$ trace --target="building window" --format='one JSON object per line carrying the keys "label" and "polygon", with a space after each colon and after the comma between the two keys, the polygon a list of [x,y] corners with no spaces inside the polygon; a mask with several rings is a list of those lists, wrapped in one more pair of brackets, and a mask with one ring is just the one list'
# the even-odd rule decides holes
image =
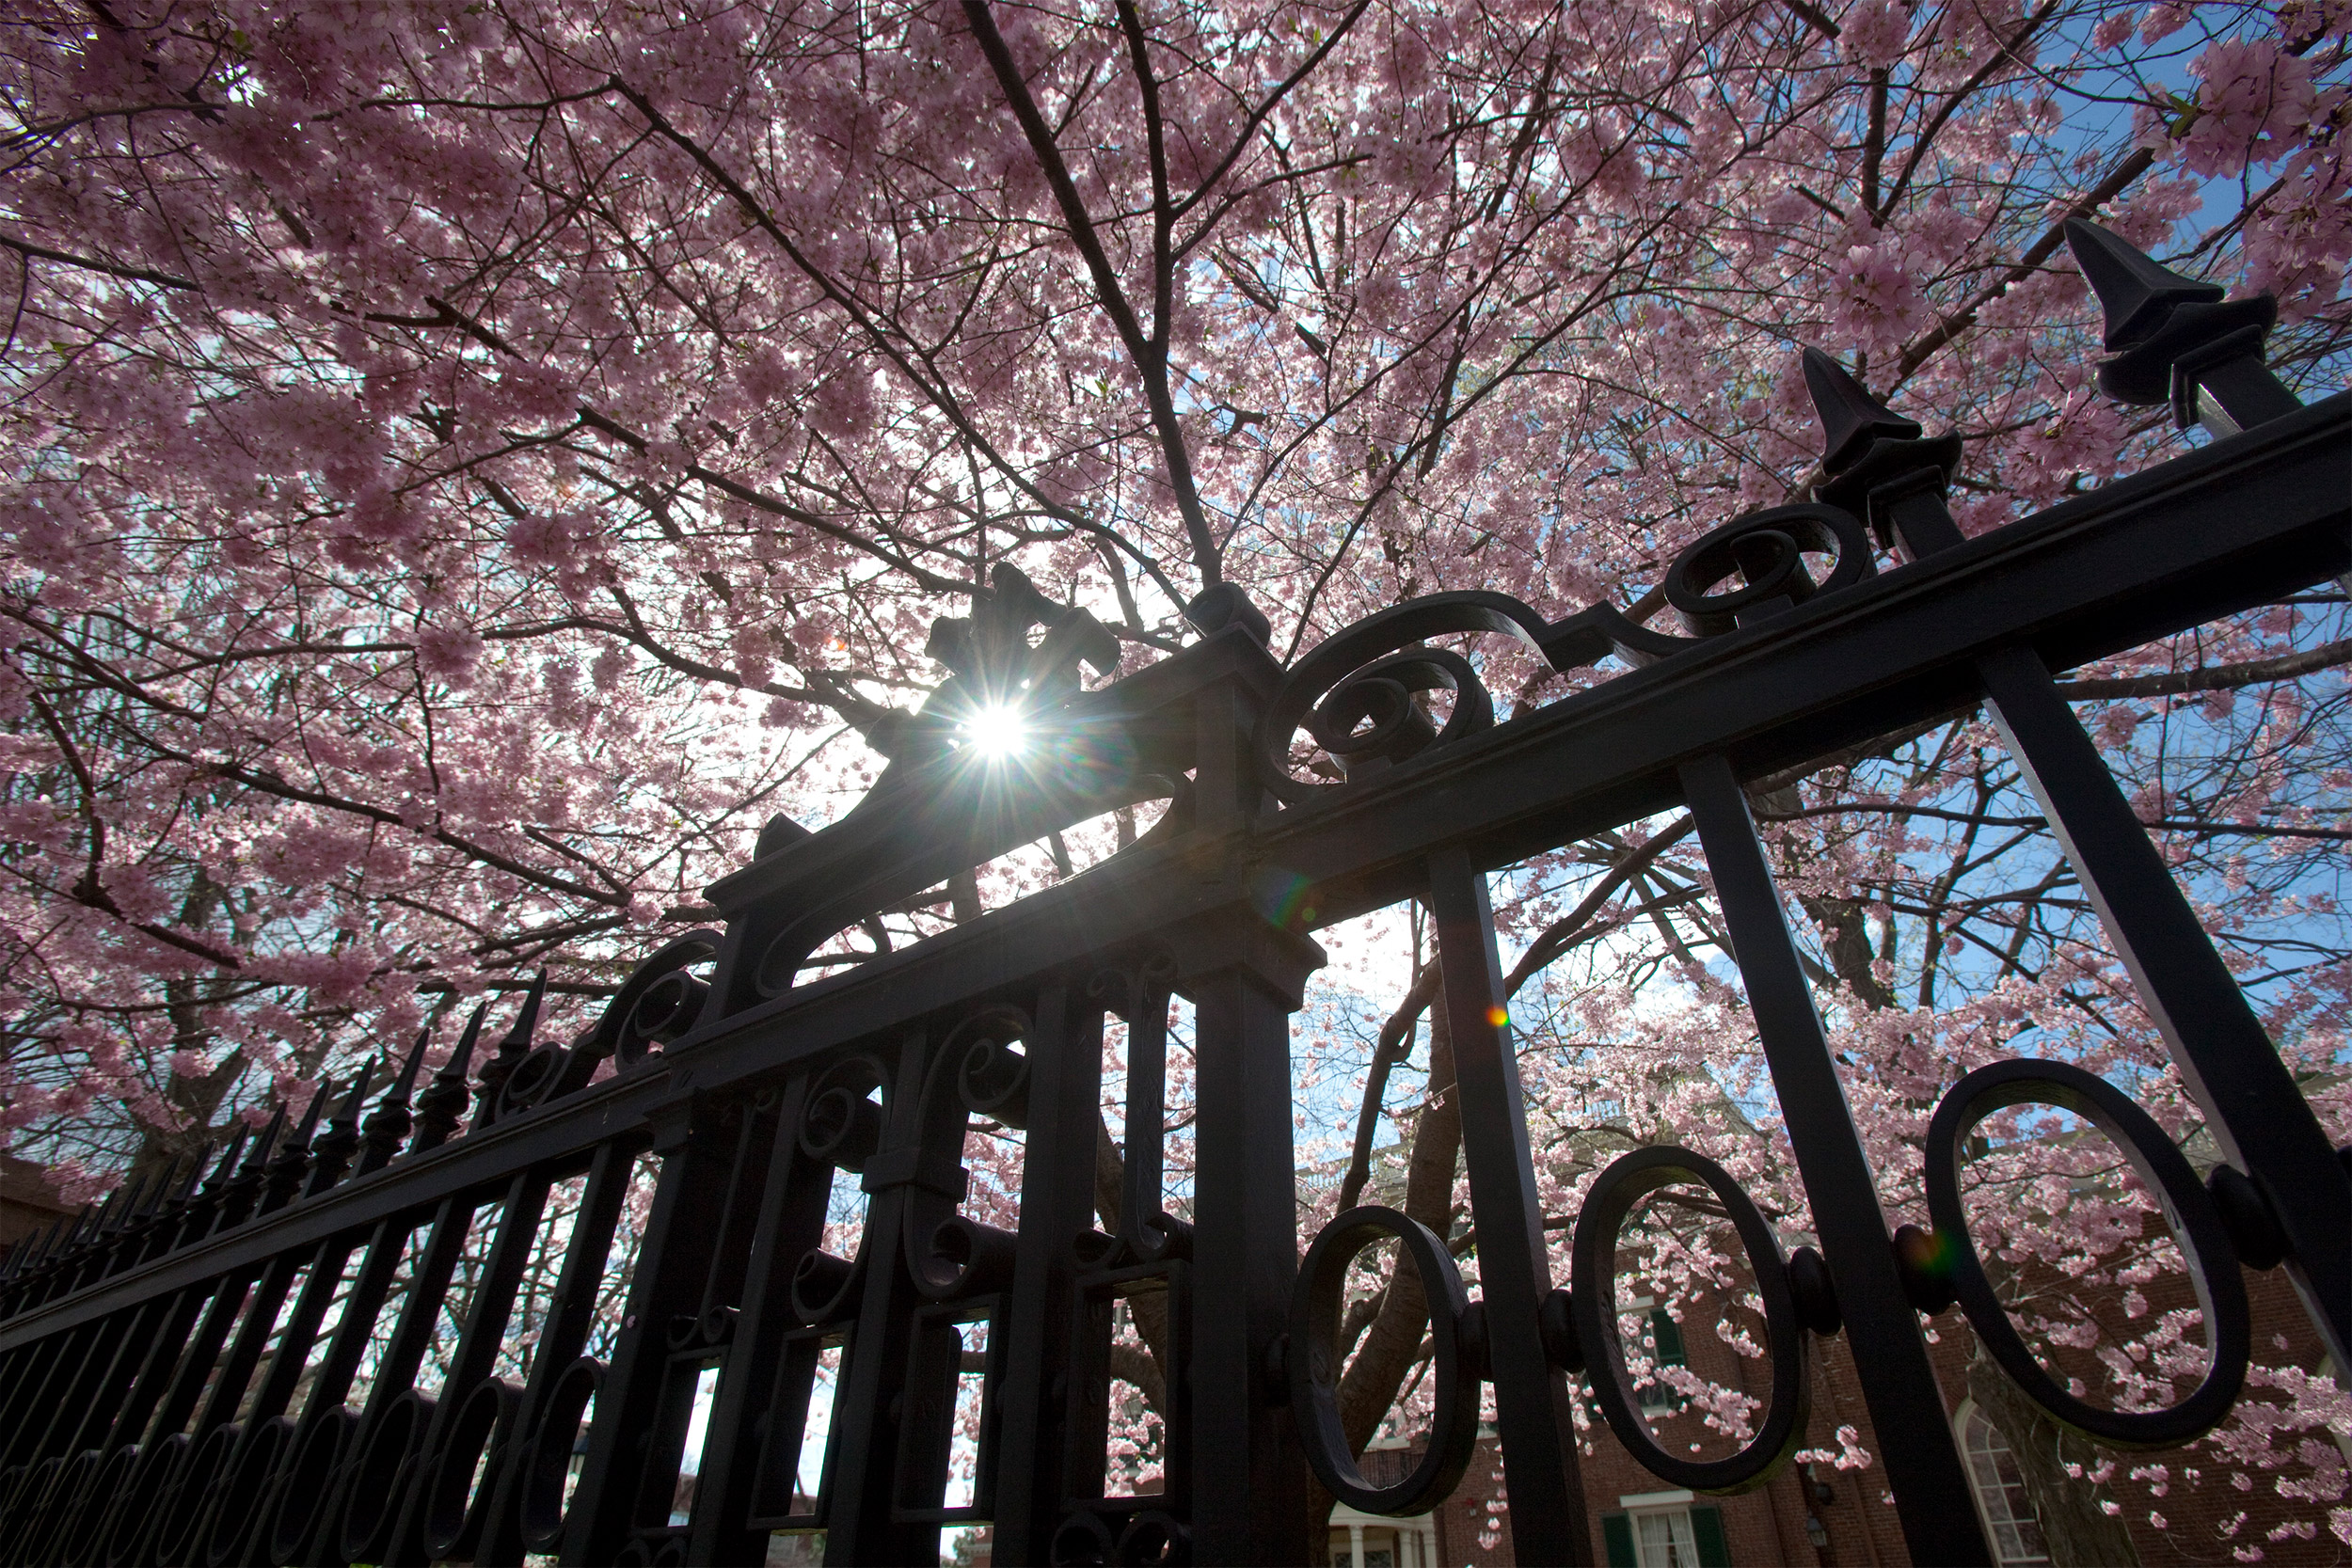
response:
{"label": "building window", "polygon": [[[1661,1307],[1652,1309],[1648,1315],[1649,1338],[1653,1359],[1658,1369],[1686,1367],[1687,1359],[1679,1324]],[[1685,1402],[1684,1396],[1664,1382],[1653,1378],[1639,1386],[1640,1408],[1646,1414],[1654,1414],[1680,1407]]]}
{"label": "building window", "polygon": [[2013,1453],[1996,1427],[1971,1402],[1963,1405],[1958,1418],[1975,1495],[2000,1568],[2044,1568],[2052,1562]]}
{"label": "building window", "polygon": [[1645,1512],[1632,1515],[1638,1568],[1698,1568],[1697,1544],[1689,1508]]}
{"label": "building window", "polygon": [[[1614,1568],[1725,1568],[1729,1561],[1720,1508],[1712,1506],[1663,1502],[1647,1506],[1629,1506],[1627,1513],[1605,1514],[1601,1521],[1608,1562]],[[1628,1504],[1639,1504],[1640,1498],[1627,1498]]]}
{"label": "building window", "polygon": [[1433,1514],[1395,1517],[1364,1515],[1342,1505],[1334,1509],[1327,1553],[1328,1568],[1439,1568],[1436,1548],[1436,1526]]}

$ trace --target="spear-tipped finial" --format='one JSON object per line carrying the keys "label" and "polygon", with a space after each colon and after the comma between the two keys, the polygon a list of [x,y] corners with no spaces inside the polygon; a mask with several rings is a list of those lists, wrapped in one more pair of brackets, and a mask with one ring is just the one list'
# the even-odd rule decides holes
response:
{"label": "spear-tipped finial", "polygon": [[186,1162],[180,1186],[169,1201],[176,1207],[183,1207],[195,1198],[215,1147],[213,1141],[208,1139]]}
{"label": "spear-tipped finial", "polygon": [[265,1188],[262,1205],[263,1212],[274,1211],[291,1200],[300,1189],[311,1156],[311,1139],[327,1104],[336,1092],[332,1077],[324,1077],[316,1088],[298,1125],[268,1165]]}
{"label": "spear-tipped finial", "polygon": [[2276,301],[2268,293],[2230,300],[2219,286],[2173,273],[2108,230],[2078,218],[2065,224],[2067,238],[2104,310],[2106,346],[2113,356],[2099,366],[2098,386],[2108,396],[2136,406],[2169,404],[2180,428],[2201,423],[2217,437],[2296,413],[2303,404],[2264,362],[2265,341],[2279,314]]}
{"label": "spear-tipped finial", "polygon": [[215,1213],[215,1229],[225,1229],[243,1222],[265,1196],[265,1185],[271,1179],[271,1155],[289,1120],[287,1107],[280,1101],[260,1136],[256,1138],[221,1196]]}
{"label": "spear-tipped finial", "polygon": [[211,1173],[202,1183],[199,1196],[210,1196],[228,1183],[236,1169],[239,1158],[250,1135],[250,1128],[240,1120],[231,1138]]}
{"label": "spear-tipped finial", "polygon": [[149,1219],[163,1206],[179,1174],[182,1161],[179,1157],[174,1157],[156,1172],[144,1196],[143,1202],[132,1216],[133,1223]]}
{"label": "spear-tipped finial", "polygon": [[0,1266],[0,1281],[11,1281],[30,1266],[40,1233],[37,1228],[9,1248],[5,1264]]}
{"label": "spear-tipped finial", "polygon": [[480,1076],[473,1126],[478,1129],[490,1123],[498,1115],[501,1095],[507,1082],[530,1053],[547,986],[547,973],[543,968],[532,982],[515,1020],[491,1058],[484,1064]]}
{"label": "spear-tipped finial", "polygon": [[287,1107],[281,1101],[276,1107],[262,1132],[238,1169],[240,1178],[259,1175],[265,1167],[278,1139],[284,1131],[287,1118]]}
{"label": "spear-tipped finial", "polygon": [[329,1127],[357,1127],[365,1098],[384,1064],[385,1056],[381,1053],[370,1061],[353,1082],[342,1101],[330,1119]]}
{"label": "spear-tipped finial", "polygon": [[0,1280],[12,1282],[32,1267],[42,1233],[37,1228],[9,1247],[4,1269],[0,1267]]}
{"label": "spear-tipped finial", "polygon": [[2109,230],[2075,216],[2065,221],[2063,233],[2087,280],[2101,303],[2105,324],[2104,346],[2110,352],[2122,351],[2152,337],[2180,305],[2218,303],[2226,296],[2224,288],[2170,271]]}
{"label": "spear-tipped finial", "polygon": [[358,1167],[359,1175],[367,1174],[387,1165],[403,1146],[412,1127],[411,1097],[433,1032],[430,1023],[422,1028],[395,1082],[373,1113],[366,1117],[363,1146]]}
{"label": "spear-tipped finial", "polygon": [[348,1170],[360,1141],[358,1119],[367,1091],[384,1062],[381,1055],[366,1064],[338,1105],[325,1132],[319,1134],[312,1146],[313,1164],[304,1196],[315,1196],[338,1183]]}
{"label": "spear-tipped finial", "polygon": [[323,1077],[309,1104],[289,1146],[307,1148],[328,1102],[335,1093],[333,1078]]}
{"label": "spear-tipped finial", "polygon": [[438,1147],[457,1129],[460,1113],[469,1098],[467,1086],[468,1072],[486,1012],[486,1002],[476,1006],[456,1047],[417,1100],[416,1130],[410,1146],[413,1153]]}
{"label": "spear-tipped finial", "polygon": [[151,1180],[146,1174],[134,1171],[119,1185],[110,1200],[102,1227],[107,1234],[119,1231],[129,1226],[137,1216],[145,1190],[149,1187]]}
{"label": "spear-tipped finial", "polygon": [[28,1245],[27,1270],[36,1270],[47,1261],[64,1231],[66,1221],[61,1217],[38,1235]]}
{"label": "spear-tipped finial", "polygon": [[1817,500],[1843,509],[1868,522],[1882,546],[1892,547],[1899,538],[1907,557],[1914,560],[1963,542],[1941,499],[1963,452],[1960,438],[1950,434],[1926,440],[1920,425],[1880,404],[1858,380],[1826,354],[1808,346],[1800,355],[1806,384],[1823,428],[1825,479],[1814,488]]}
{"label": "spear-tipped finial", "polygon": [[1880,439],[1916,440],[1924,434],[1921,425],[1886,408],[1837,362],[1817,348],[1806,346],[1800,356],[1807,388],[1823,428],[1824,467],[1831,475],[1840,474],[1862,457],[1872,442]]}
{"label": "spear-tipped finial", "polygon": [[547,972],[543,968],[535,974],[516,1018],[501,1046],[501,1051],[516,1047],[526,1053],[530,1048],[543,1004],[548,983]]}
{"label": "spear-tipped finial", "polygon": [[132,1180],[127,1179],[109,1193],[99,1212],[94,1230],[98,1233],[103,1233],[112,1228],[126,1194],[133,1184]]}
{"label": "spear-tipped finial", "polygon": [[428,1025],[421,1030],[417,1040],[403,1068],[396,1085],[388,1097],[388,1101],[396,1100],[405,1104],[412,1093],[431,1038],[432,1028]]}

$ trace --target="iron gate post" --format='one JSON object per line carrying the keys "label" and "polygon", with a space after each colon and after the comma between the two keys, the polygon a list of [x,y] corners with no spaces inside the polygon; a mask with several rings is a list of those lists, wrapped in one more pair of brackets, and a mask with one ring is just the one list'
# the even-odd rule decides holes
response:
{"label": "iron gate post", "polygon": [[1286,1332],[1298,1254],[1291,1089],[1290,1022],[1308,974],[1326,960],[1320,945],[1266,921],[1255,908],[1244,904],[1175,939],[1179,983],[1195,1004],[1196,1102],[1192,1361],[1193,1560],[1206,1565],[1319,1561],[1306,1528],[1307,1475],[1284,1389],[1269,1374],[1274,1344]]}

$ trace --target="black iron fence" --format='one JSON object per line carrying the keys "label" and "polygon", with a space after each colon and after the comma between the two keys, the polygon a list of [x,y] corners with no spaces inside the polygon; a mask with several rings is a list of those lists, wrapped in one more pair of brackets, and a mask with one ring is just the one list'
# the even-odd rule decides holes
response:
{"label": "black iron fence", "polygon": [[[819,834],[771,825],[753,863],[711,890],[725,928],[686,934],[644,963],[588,1036],[541,1043],[535,995],[478,1067],[475,1031],[421,1087],[421,1042],[371,1107],[365,1080],[252,1141],[16,1249],[0,1288],[0,1556],[33,1563],[764,1562],[773,1532],[821,1528],[827,1561],[935,1561],[943,1526],[990,1521],[996,1560],[1309,1562],[1308,1474],[1358,1510],[1418,1513],[1460,1480],[1490,1383],[1519,1560],[1589,1560],[1568,1377],[1581,1372],[1616,1436],[1670,1484],[1736,1491],[1785,1465],[1801,1437],[1809,1334],[1849,1338],[1904,1532],[1920,1561],[1990,1560],[1921,1334],[1920,1314],[1957,1301],[1999,1363],[2053,1416],[2112,1445],[2176,1444],[2211,1428],[2234,1403],[2249,1354],[2240,1261],[2290,1270],[2338,1367],[2352,1361],[2352,1180],[2050,673],[2352,570],[2352,394],[2302,407],[2262,366],[2267,300],[2228,302],[2083,225],[2074,242],[2111,323],[2103,387],[2226,438],[1972,540],[1956,530],[1943,498],[1959,447],[1879,406],[1826,358],[1805,360],[1828,440],[1818,500],[1740,517],[1681,554],[1662,586],[1689,635],[1668,635],[1600,606],[1555,622],[1497,593],[1440,593],[1370,617],[1283,670],[1245,596],[1215,589],[1194,604],[1195,646],[1091,692],[1078,673],[1116,654],[1103,628],[1005,570],[970,621],[941,622],[931,646],[954,677],[882,744],[893,765],[852,814]],[[2122,1093],[2065,1064],[2014,1061],[1969,1075],[1940,1104],[1927,1138],[1932,1235],[1889,1231],[1740,783],[1980,701],[1990,705],[2228,1158],[2208,1183]],[[1609,1167],[1578,1217],[1568,1287],[1551,1276],[1487,900],[1486,871],[1678,805],[1694,816],[1821,1243],[1789,1255],[1732,1178],[1688,1150],[1648,1148]],[[2106,1132],[2162,1199],[2204,1307],[2211,1371],[2181,1405],[2138,1414],[2092,1406],[2057,1385],[2015,1335],[1969,1242],[1955,1171],[1977,1119],[2022,1101],[2066,1106]],[[1289,1026],[1321,953],[1308,930],[1407,898],[1434,915],[1462,1111],[1482,1298],[1469,1300],[1445,1243],[1401,1213],[1358,1208],[1298,1246]],[[1723,1460],[1667,1453],[1648,1435],[1616,1327],[1616,1233],[1638,1198],[1665,1182],[1710,1186],[1743,1240],[1766,1320],[1772,1386],[1753,1441]],[[1349,1259],[1394,1236],[1430,1297],[1435,1415],[1426,1452],[1398,1480],[1368,1482],[1339,1436],[1333,1344]],[[875,913],[1113,806],[1173,797],[1162,825],[1089,873],[893,953]],[[1104,1435],[1114,1315],[1143,1332],[1162,1376],[1162,1491],[1106,1497]],[[1463,632],[1515,637],[1561,671],[1620,657],[1632,671],[1498,725],[1474,666],[1429,641]],[[1168,1215],[1161,1168],[1168,1002],[1194,1007],[1196,1171],[1187,1218]],[[964,1214],[966,1131],[982,1120],[1025,1132],[1016,1230]],[[1127,1023],[1126,1157],[1114,1235],[1096,1229],[1097,1131],[1106,1019]],[[957,740],[976,704],[1019,704],[1049,765],[1015,773],[970,768]],[[854,1257],[823,1250],[841,1172],[865,1200]],[[865,924],[879,955],[813,980],[812,954]],[[1343,783],[1302,782],[1288,762],[1302,726]],[[821,1455],[802,1453],[819,1386],[833,1400]],[[1452,692],[1441,727],[1416,693]]]}

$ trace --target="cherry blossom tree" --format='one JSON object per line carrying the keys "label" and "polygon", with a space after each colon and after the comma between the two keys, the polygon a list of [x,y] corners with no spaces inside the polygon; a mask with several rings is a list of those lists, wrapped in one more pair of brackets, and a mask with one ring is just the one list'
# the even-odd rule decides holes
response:
{"label": "cherry blossom tree", "polygon": [[[2271,363],[2314,394],[2343,381],[2352,246],[2352,7],[2058,0],[1704,0],[1697,4],[609,5],[288,6],[266,0],[29,0],[8,19],[0,230],[9,320],[0,345],[0,746],[6,746],[0,989],[8,1135],[83,1197],[545,967],[558,1019],[591,1014],[776,812],[821,824],[876,775],[898,712],[937,680],[923,636],[1009,563],[1103,619],[1131,671],[1183,644],[1189,599],[1232,582],[1266,611],[1284,658],[1369,611],[1440,588],[1499,588],[1556,614],[1605,598],[1645,618],[1674,552],[1734,513],[1802,496],[1820,475],[1795,345],[1834,352],[1881,398],[1964,442],[1955,511],[1979,531],[2162,457],[2182,437],[2095,391],[2095,310],[2061,244],[2063,219],[2091,215],[2180,267],[2280,298]],[[1813,947],[1817,981],[1892,1209],[1914,1202],[1926,1110],[1961,1069],[2021,1050],[2065,1055],[2121,1080],[2193,1148],[2198,1117],[1982,714],[1963,713],[1755,790]],[[2347,945],[2333,889],[2348,821],[2344,595],[2314,592],[2075,673],[2070,687],[2340,1141],[2352,1141],[2344,1040]],[[1562,1215],[1612,1149],[1680,1140],[1722,1159],[1794,1234],[1805,1220],[1686,825],[1660,819],[1513,870],[1497,886],[1547,1173]],[[1464,1245],[1447,1042],[1426,1030],[1436,974],[1406,911],[1366,934],[1302,1022],[1301,1073],[1349,1094],[1327,1130],[1341,1207],[1396,1164],[1406,1210]],[[2115,1371],[2125,1398],[2161,1398],[2186,1330],[2169,1308],[2090,1331],[2084,1302],[2149,1283],[2135,1195],[2113,1183],[2013,1243],[2023,1309]],[[2333,1383],[2265,1350],[2255,1404],[2213,1440],[2212,1477],[2278,1475],[2349,1540]],[[1116,850],[1138,826],[1121,817],[982,868],[889,921],[920,935]],[[1359,1442],[1413,1383],[1419,1300],[1369,1278],[1346,1400]],[[1551,701],[1579,683],[1486,647],[1480,667],[1507,709]],[[1656,1251],[1661,1301],[1731,1277],[1697,1230]],[[2099,1150],[2011,1132],[2036,1146],[2099,1178]],[[1736,1434],[1737,1402],[1687,1390]]]}

